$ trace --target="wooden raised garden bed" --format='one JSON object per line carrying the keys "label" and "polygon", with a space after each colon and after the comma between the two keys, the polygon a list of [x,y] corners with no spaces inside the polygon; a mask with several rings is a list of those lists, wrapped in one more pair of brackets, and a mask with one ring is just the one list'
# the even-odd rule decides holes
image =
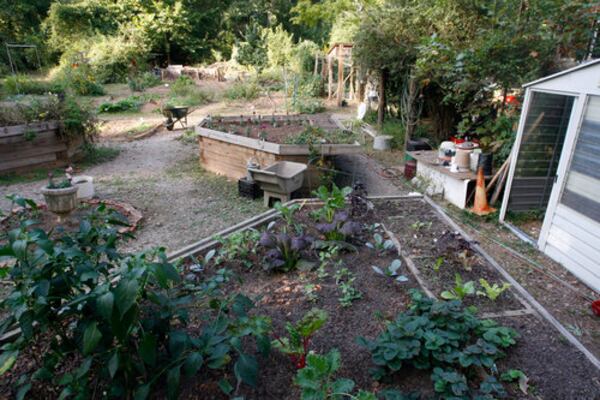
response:
{"label": "wooden raised garden bed", "polygon": [[[375,366],[368,350],[357,343],[357,337],[376,338],[397,315],[408,310],[411,300],[408,292],[414,288],[439,299],[442,292],[454,288],[455,273],[461,274],[464,280],[478,282],[481,277],[492,283],[504,282],[503,276],[480,254],[470,248],[466,264],[460,254],[468,245],[428,203],[418,198],[374,199],[374,210],[356,219],[364,224],[362,232],[349,241],[350,246],[328,261],[325,269],[327,276],[320,276],[316,267],[276,273],[264,271],[265,247],[249,244],[256,251],[241,259],[226,259],[219,264],[207,266],[200,274],[209,276],[225,265],[237,276],[224,289],[229,293],[243,293],[257,299],[255,314],[268,316],[272,321],[274,335],[286,335],[285,325],[299,320],[314,306],[328,313],[327,323],[311,338],[310,349],[321,355],[337,348],[341,355],[342,365],[335,377],[351,378],[358,388],[378,392],[387,388],[400,389],[405,392],[419,391],[422,399],[437,398],[431,379],[431,369],[414,369],[408,364],[381,382],[374,380],[368,371]],[[464,305],[476,307],[478,317],[491,319],[518,332],[517,344],[505,350],[506,355],[495,363],[497,378],[505,371],[519,369],[528,377],[524,385],[504,382],[508,399],[599,399],[598,369],[551,325],[538,314],[514,288],[509,288],[494,301],[484,296],[472,295],[465,298]],[[300,390],[293,382],[297,372],[296,365],[280,352],[273,350],[267,358],[261,360],[257,388],[242,386],[235,394],[248,399],[300,399]],[[280,231],[285,225],[276,212],[271,211],[223,232],[224,236],[264,230],[268,224],[273,231]],[[171,256],[185,258],[185,273],[193,273],[195,263],[214,248],[218,254],[226,247],[210,238]],[[321,238],[309,213],[320,206],[316,201],[295,200],[303,207],[295,214],[295,221],[303,226],[305,233]],[[205,379],[191,384],[182,393],[184,398],[191,398],[201,390],[205,398],[227,398],[221,394],[216,381]],[[345,268],[355,279],[351,284],[361,295],[344,306],[341,302],[341,286],[336,280],[336,272]],[[401,259],[402,263],[398,273],[408,278],[403,282],[374,272],[373,265],[384,269],[396,259]],[[374,233],[393,241],[395,246],[386,250],[365,246],[367,242],[373,243]],[[317,250],[307,250],[302,257],[318,266],[322,260]],[[483,379],[476,374],[468,379],[473,383]],[[453,234],[451,239],[441,241],[447,234]],[[444,261],[434,269],[438,257]]]}
{"label": "wooden raised garden bed", "polygon": [[54,121],[23,125],[0,127],[0,174],[16,171],[20,171],[42,166],[64,166],[80,152],[82,140],[77,139],[67,142],[59,136],[59,124]]}
{"label": "wooden raised garden bed", "polygon": [[[196,131],[199,135],[200,161],[202,167],[209,171],[234,179],[239,179],[247,175],[247,164],[251,159],[264,168],[278,161],[290,161],[308,163],[311,155],[317,154],[327,157],[344,154],[356,153],[360,151],[360,144],[356,142],[347,144],[327,143],[314,145],[302,144],[292,144],[294,136],[301,134],[307,126],[318,127],[326,131],[339,130],[338,126],[327,115],[311,116],[296,115],[292,116],[266,116],[259,124],[255,119],[259,117],[247,116],[206,118],[196,127]],[[309,175],[314,178],[317,186],[315,170],[309,166]]]}

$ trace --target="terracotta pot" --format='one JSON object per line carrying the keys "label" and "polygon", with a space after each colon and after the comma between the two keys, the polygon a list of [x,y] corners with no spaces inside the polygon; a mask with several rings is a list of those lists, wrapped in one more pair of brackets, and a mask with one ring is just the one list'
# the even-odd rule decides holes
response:
{"label": "terracotta pot", "polygon": [[48,210],[56,214],[67,214],[74,210],[77,205],[77,198],[78,186],[72,186],[65,188],[50,189],[44,186],[41,190],[48,208]]}

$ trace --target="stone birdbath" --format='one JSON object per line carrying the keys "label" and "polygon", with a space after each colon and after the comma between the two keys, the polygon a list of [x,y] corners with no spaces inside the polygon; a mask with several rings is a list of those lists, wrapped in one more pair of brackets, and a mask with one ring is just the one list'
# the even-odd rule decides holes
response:
{"label": "stone birdbath", "polygon": [[71,174],[72,170],[70,167],[66,169],[65,179],[59,182],[54,181],[52,173],[49,174],[48,184],[40,190],[43,194],[48,210],[50,211],[58,216],[58,222],[60,222],[72,212],[77,207],[77,197],[78,187],[72,184],[72,179]]}

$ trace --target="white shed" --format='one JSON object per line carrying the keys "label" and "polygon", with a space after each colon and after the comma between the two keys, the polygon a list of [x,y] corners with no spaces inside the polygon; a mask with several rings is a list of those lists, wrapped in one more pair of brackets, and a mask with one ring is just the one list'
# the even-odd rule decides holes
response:
{"label": "white shed", "polygon": [[503,222],[508,211],[517,212],[545,208],[546,212],[538,242],[539,249],[568,269],[591,288],[600,291],[600,58],[525,85],[525,96],[516,139],[511,160],[508,178],[499,218]]}

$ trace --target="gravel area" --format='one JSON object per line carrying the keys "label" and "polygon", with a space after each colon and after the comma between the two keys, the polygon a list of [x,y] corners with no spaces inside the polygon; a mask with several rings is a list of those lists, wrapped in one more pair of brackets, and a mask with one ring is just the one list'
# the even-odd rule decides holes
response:
{"label": "gravel area", "polygon": [[[229,226],[264,210],[261,200],[251,201],[238,197],[236,183],[202,170],[198,162],[198,149],[196,143],[185,143],[177,139],[181,132],[165,132],[143,140],[126,143],[102,143],[122,149],[116,160],[89,168],[80,173],[94,177],[96,194],[100,199],[113,199],[129,203],[143,213],[143,219],[133,241],[128,244],[128,250],[139,250],[162,245],[169,251],[173,251],[211,235]],[[0,186],[0,208],[5,211],[11,206],[5,196],[14,193],[40,201],[44,201],[40,191],[45,181]]]}

